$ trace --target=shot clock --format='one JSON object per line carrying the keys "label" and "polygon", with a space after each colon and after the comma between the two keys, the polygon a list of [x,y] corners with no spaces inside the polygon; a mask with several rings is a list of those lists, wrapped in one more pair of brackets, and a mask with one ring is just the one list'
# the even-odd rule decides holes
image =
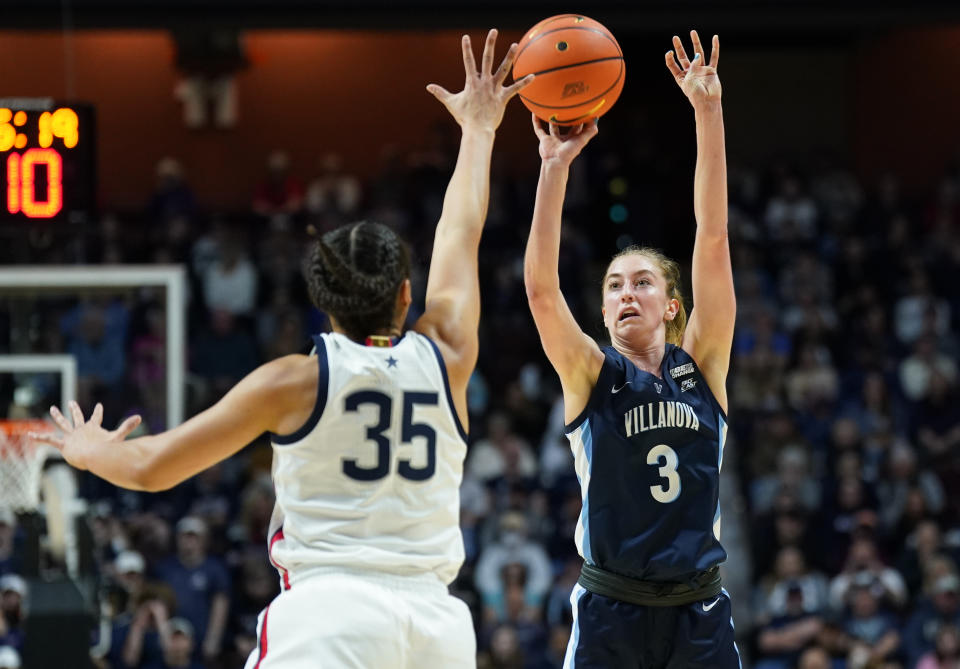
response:
{"label": "shot clock", "polygon": [[95,171],[95,120],[92,105],[58,102],[44,98],[0,98],[0,218],[8,220],[66,218],[80,222],[93,212],[96,186]]}

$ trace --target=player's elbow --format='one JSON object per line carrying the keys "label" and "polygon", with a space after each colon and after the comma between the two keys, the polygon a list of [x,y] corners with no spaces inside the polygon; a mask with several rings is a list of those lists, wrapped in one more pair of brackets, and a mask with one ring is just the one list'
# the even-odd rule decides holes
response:
{"label": "player's elbow", "polygon": [[554,299],[559,288],[557,282],[546,280],[534,270],[528,266],[525,266],[524,277],[524,283],[527,299],[531,307],[538,303],[547,303]]}

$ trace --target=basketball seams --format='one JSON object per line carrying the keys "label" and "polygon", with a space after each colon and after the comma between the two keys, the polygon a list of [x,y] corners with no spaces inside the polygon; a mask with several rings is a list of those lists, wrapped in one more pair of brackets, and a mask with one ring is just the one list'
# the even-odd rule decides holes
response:
{"label": "basketball seams", "polygon": [[[530,40],[517,54],[515,58],[514,70],[516,70],[516,65],[520,63],[521,58],[524,52],[533,44],[549,34],[567,30],[580,30],[593,32],[601,36],[615,46],[620,58],[623,58],[622,51],[615,39],[607,32],[596,28],[585,26],[566,26],[557,28],[541,33]],[[523,76],[530,73],[524,73]],[[519,77],[514,76],[515,79]]]}
{"label": "basketball seams", "polygon": [[[539,76],[561,70],[608,61],[617,60],[623,61],[623,56],[610,56],[608,57],[604,57],[553,67],[533,73],[537,76]],[[622,66],[621,68],[621,75],[622,73]]]}
{"label": "basketball seams", "polygon": [[[560,125],[571,125],[604,115],[618,99],[622,91],[625,77],[625,58],[619,43],[607,27],[594,19],[578,14],[564,14],[545,19],[538,23],[524,35],[513,68],[514,80],[526,75],[534,75],[538,78],[531,87],[518,95],[524,105],[542,119]],[[556,117],[567,114],[572,118],[560,120]]]}
{"label": "basketball seams", "polygon": [[[621,62],[621,66],[617,76],[613,83],[606,89],[592,98],[570,105],[559,106],[545,105],[537,102],[526,97],[521,93],[518,94],[524,101],[537,107],[543,109],[558,110],[571,109],[587,105],[591,102],[595,101],[606,95],[618,85],[623,77],[624,70],[623,59],[619,58]],[[590,64],[595,61],[584,62],[562,68],[556,68],[556,70],[565,69],[569,67],[574,67]],[[600,60],[612,60],[612,58]]]}

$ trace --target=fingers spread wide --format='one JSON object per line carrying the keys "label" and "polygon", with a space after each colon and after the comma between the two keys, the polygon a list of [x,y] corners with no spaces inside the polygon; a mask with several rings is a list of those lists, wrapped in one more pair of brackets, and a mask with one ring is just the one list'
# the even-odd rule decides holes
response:
{"label": "fingers spread wide", "polygon": [[469,35],[464,35],[462,39],[462,50],[465,73],[468,79],[477,76],[477,69],[472,49],[472,45]]}
{"label": "fingers spread wide", "polygon": [[121,424],[112,434],[121,440],[126,438],[141,422],[141,416],[137,415],[126,418]]}
{"label": "fingers spread wide", "polygon": [[481,74],[484,75],[492,73],[496,45],[497,31],[496,29],[491,29],[488,33],[485,43],[482,58],[482,69]]}

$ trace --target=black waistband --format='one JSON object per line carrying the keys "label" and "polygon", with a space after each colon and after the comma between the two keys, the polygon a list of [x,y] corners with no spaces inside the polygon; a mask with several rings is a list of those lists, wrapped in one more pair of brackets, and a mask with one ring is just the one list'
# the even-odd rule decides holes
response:
{"label": "black waistband", "polygon": [[644,606],[679,606],[715,597],[721,593],[721,580],[719,574],[719,567],[714,567],[695,576],[690,583],[673,583],[642,581],[630,578],[604,570],[595,566],[584,564],[577,582],[588,591],[632,604]]}

